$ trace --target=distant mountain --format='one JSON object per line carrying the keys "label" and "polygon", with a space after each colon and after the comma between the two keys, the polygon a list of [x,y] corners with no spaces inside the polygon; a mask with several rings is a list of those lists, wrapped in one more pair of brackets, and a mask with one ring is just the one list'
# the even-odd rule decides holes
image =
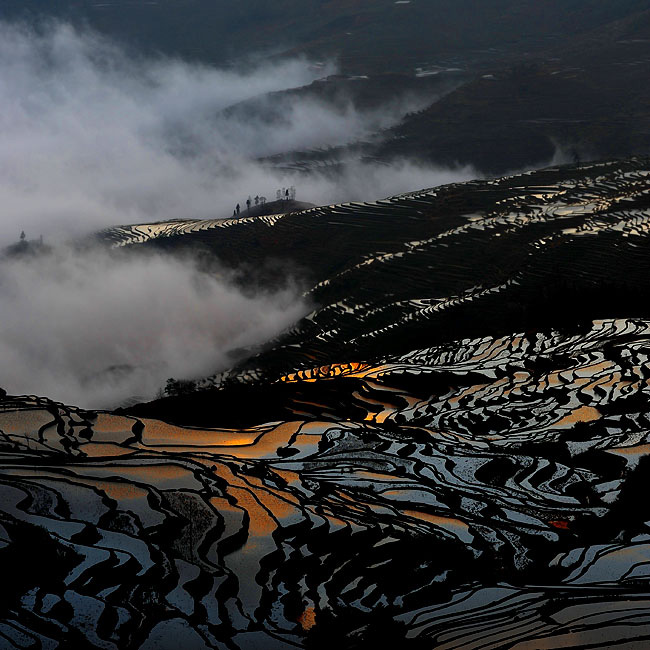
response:
{"label": "distant mountain", "polygon": [[[355,155],[385,162],[403,158],[442,165],[471,165],[485,175],[498,175],[515,170],[539,166],[559,155],[567,161],[574,161],[647,154],[650,150],[650,26],[650,10],[630,12],[621,18],[575,35],[549,39],[539,50],[523,52],[515,45],[474,56],[469,50],[459,62],[463,83],[424,110],[406,116],[401,123],[374,138],[374,144],[358,143],[351,147],[328,152],[332,162]],[[322,153],[294,152],[283,160],[287,165],[307,170],[313,157],[322,165]],[[442,66],[433,66],[428,70],[439,77],[448,74]]]}
{"label": "distant mountain", "polygon": [[338,59],[342,75],[266,98],[260,96],[227,110],[240,116],[265,114],[265,119],[286,120],[286,106],[297,99],[311,98],[342,106],[349,102],[360,110],[387,107],[408,93],[419,96],[419,109],[385,132],[386,123],[368,124],[379,132],[361,142],[327,152],[289,151],[266,162],[308,172],[312,166],[337,165],[341,159],[365,158],[383,162],[406,158],[440,166],[471,165],[482,175],[496,175],[549,163],[558,153],[566,162],[650,153],[650,13],[645,0],[491,0],[414,0],[398,2],[391,0],[278,0],[154,0],[7,0],[0,9],[0,17],[15,19],[22,17],[38,24],[38,17],[56,17],[92,27],[139,50],[174,55],[221,65],[238,60],[254,60],[256,56],[307,55],[313,59]]}
{"label": "distant mountain", "polygon": [[544,0],[453,0],[339,0],[328,2],[319,0],[116,0],[6,0],[0,9],[0,16],[10,18],[41,15],[52,16],[89,24],[98,30],[141,48],[216,63],[262,51],[281,53],[305,53],[317,58],[328,56],[340,59],[344,72],[401,71],[438,60],[469,57],[480,60],[545,48],[548,44],[571,38],[628,16],[647,7],[643,0]]}
{"label": "distant mountain", "polygon": [[121,227],[104,235],[136,256],[157,247],[164,255],[201,247],[229,264],[261,269],[271,259],[301,264],[314,310],[252,357],[204,383],[208,390],[183,395],[182,382],[170,381],[175,396],[111,413],[85,410],[40,397],[0,394],[0,563],[5,579],[0,607],[1,648],[242,650],[287,648],[359,650],[372,647],[420,649],[643,648],[650,642],[650,508],[646,500],[650,462],[650,158],[550,169],[506,178],[434,188],[371,203],[336,205],[234,221],[180,222],[160,228]]}

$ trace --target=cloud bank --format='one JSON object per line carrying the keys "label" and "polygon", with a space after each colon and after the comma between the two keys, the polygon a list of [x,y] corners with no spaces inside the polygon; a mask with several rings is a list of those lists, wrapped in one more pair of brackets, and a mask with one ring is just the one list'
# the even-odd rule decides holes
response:
{"label": "cloud bank", "polygon": [[58,248],[44,255],[0,261],[0,386],[14,394],[36,394],[89,408],[110,408],[133,396],[151,400],[167,378],[199,378],[233,364],[232,350],[268,340],[308,311],[291,286],[275,292],[245,295],[223,275],[201,271],[192,261],[157,255],[132,255],[101,250],[74,251]]}

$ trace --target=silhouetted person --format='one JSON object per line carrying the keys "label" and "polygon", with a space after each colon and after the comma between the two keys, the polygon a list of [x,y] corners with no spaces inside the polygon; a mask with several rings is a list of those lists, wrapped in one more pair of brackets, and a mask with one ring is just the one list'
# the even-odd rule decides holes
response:
{"label": "silhouetted person", "polygon": [[26,235],[24,231],[25,230],[21,231],[20,238],[21,242],[25,242],[24,241],[26,237]]}
{"label": "silhouetted person", "polygon": [[239,215],[240,213],[240,206],[239,202],[236,206],[236,214]]}
{"label": "silhouetted person", "polygon": [[288,201],[289,199],[289,191],[288,187],[285,191],[285,200]]}
{"label": "silhouetted person", "polygon": [[247,206],[247,211],[250,212],[251,202],[251,198],[249,197],[246,202]]}

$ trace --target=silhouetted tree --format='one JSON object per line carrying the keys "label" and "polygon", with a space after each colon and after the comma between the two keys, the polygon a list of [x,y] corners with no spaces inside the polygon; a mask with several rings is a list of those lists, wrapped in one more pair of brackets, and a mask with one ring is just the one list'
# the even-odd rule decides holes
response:
{"label": "silhouetted tree", "polygon": [[177,396],[189,394],[195,390],[196,386],[195,382],[188,380],[177,380],[173,378],[169,378],[166,383],[164,391],[167,396]]}

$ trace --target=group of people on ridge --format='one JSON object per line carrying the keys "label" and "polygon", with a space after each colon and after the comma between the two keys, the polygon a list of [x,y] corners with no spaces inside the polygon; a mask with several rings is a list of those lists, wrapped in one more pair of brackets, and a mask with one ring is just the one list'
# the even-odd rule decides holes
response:
{"label": "group of people on ridge", "polygon": [[[276,192],[276,200],[279,201],[283,200],[287,201],[291,200],[294,201],[296,196],[296,188],[292,185],[291,187],[279,189]],[[261,205],[263,206],[267,201],[266,197],[257,195],[253,199],[250,195],[246,201],[246,212],[249,213],[252,205],[258,206]],[[238,202],[233,212],[233,217],[238,217],[241,212],[241,207]]]}

